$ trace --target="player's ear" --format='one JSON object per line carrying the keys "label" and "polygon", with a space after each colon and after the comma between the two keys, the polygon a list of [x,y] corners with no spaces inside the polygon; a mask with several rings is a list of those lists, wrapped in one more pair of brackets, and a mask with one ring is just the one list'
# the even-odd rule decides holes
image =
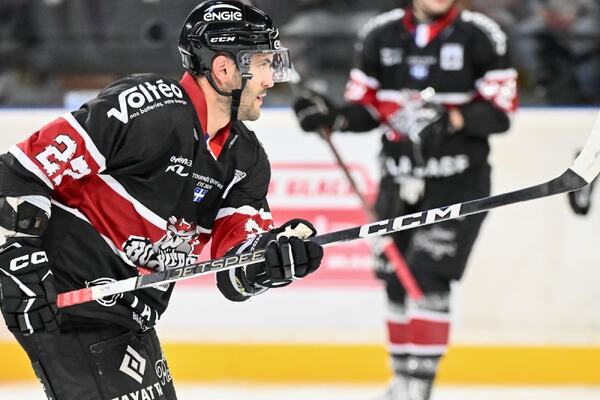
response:
{"label": "player's ear", "polygon": [[237,74],[237,68],[234,61],[229,57],[222,54],[215,57],[212,62],[212,70],[211,70],[213,77],[218,84],[222,87],[229,87],[236,78]]}

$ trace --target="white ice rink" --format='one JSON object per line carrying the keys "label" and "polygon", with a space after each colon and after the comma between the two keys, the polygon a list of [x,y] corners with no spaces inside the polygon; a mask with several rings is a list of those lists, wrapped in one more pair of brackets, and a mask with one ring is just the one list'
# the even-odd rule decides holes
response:
{"label": "white ice rink", "polygon": [[[177,385],[178,400],[310,400],[370,400],[380,392],[381,388],[374,386],[269,386],[218,384],[210,385]],[[486,387],[471,387],[445,386],[440,388],[434,393],[433,400],[596,400],[600,399],[600,387]],[[46,400],[45,396],[39,387],[30,385],[0,385],[0,400]]]}

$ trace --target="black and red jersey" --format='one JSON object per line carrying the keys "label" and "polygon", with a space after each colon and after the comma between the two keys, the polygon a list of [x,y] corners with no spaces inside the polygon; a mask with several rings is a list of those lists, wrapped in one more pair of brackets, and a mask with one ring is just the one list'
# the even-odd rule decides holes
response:
{"label": "black and red jersey", "polygon": [[[210,139],[206,133],[208,116],[204,95],[192,76],[187,74],[178,82],[153,74],[131,75],[111,85],[79,109],[54,120],[0,157],[0,196],[44,195],[52,200],[52,216],[44,237],[44,246],[51,260],[60,292],[135,276],[145,271],[130,261],[124,249],[126,242],[141,238],[157,243],[164,235],[170,217],[196,224],[198,234],[190,251],[197,256],[212,238],[211,256],[218,257],[249,235],[271,228],[272,220],[266,198],[270,175],[270,165],[264,150],[254,134],[240,122],[230,123]],[[136,330],[140,319],[114,298],[70,308],[65,311],[79,316],[108,319]],[[139,291],[135,294],[149,306],[149,312],[159,315],[166,309],[172,288],[166,287]]]}
{"label": "black and red jersey", "polygon": [[[507,37],[498,24],[484,15],[454,7],[445,15],[428,23],[418,23],[410,8],[391,10],[371,20],[360,32],[355,67],[351,73],[345,96],[348,101],[361,104],[368,110],[371,117],[384,128],[383,142],[384,174],[399,175],[410,175],[427,178],[439,178],[462,173],[466,169],[486,165],[489,148],[487,137],[490,133],[505,131],[508,127],[508,114],[515,110],[517,103],[516,71],[509,64]],[[415,165],[413,145],[405,134],[394,129],[393,117],[408,101],[407,91],[419,91],[432,87],[436,92],[428,101],[442,104],[449,108],[459,108],[465,118],[465,127],[462,131],[446,135],[439,152],[420,165]]]}

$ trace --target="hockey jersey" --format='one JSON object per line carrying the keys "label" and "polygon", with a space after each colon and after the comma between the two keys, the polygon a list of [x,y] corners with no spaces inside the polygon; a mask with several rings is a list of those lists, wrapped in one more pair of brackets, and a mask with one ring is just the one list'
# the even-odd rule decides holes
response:
{"label": "hockey jersey", "polygon": [[[357,58],[355,67],[351,72],[345,96],[348,101],[363,105],[369,112],[371,118],[384,128],[382,157],[383,175],[400,176],[406,175],[434,179],[461,174],[467,170],[487,165],[489,146],[487,138],[488,134],[508,130],[508,116],[517,106],[516,72],[509,64],[507,37],[496,22],[481,14],[453,8],[444,16],[427,24],[418,24],[410,8],[392,10],[373,19],[362,29],[356,50]],[[411,98],[409,93],[434,88],[434,93],[427,101],[442,104],[448,108],[459,108],[465,120],[465,128],[460,132],[445,135],[438,153],[418,162],[414,159],[414,145],[393,121]]]}
{"label": "hockey jersey", "polygon": [[[230,123],[211,138],[206,134],[208,115],[204,95],[192,76],[186,73],[180,83],[151,73],[133,75],[112,84],[79,109],[54,120],[0,157],[0,196],[42,195],[52,199],[52,215],[43,239],[60,292],[132,277],[149,271],[134,262],[151,244],[159,242],[163,245],[174,237],[166,230],[168,225],[175,230],[193,227],[193,237],[185,239],[190,258],[198,257],[203,247],[212,239],[211,257],[220,257],[235,244],[273,226],[266,197],[270,176],[270,165],[264,150],[254,134],[240,122]],[[141,301],[148,306],[136,313],[116,296],[63,310],[70,315],[109,320],[134,330],[144,327],[144,319],[156,320],[167,306],[173,285],[135,291],[134,302]]]}

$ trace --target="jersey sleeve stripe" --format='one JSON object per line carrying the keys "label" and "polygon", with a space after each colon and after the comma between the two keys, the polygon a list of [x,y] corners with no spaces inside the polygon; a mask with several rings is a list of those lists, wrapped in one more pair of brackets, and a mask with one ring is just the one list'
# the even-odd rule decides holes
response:
{"label": "jersey sleeve stripe", "polygon": [[[465,104],[473,100],[476,92],[470,91],[468,92],[459,92],[437,93],[430,98],[431,102],[455,105]],[[407,98],[406,94],[396,90],[380,90],[377,94],[377,100],[384,102],[392,102],[401,105],[405,105]]]}
{"label": "jersey sleeve stripe", "polygon": [[357,83],[362,84],[372,89],[377,89],[380,87],[380,83],[377,79],[366,74],[361,70],[357,68],[353,68],[350,73],[351,79]]}
{"label": "jersey sleeve stripe", "polygon": [[99,174],[98,177],[103,181],[115,192],[130,203],[139,215],[152,224],[162,230],[166,230],[167,221],[160,217],[131,196],[121,184],[115,179],[109,175]]}
{"label": "jersey sleeve stripe", "polygon": [[475,92],[468,92],[464,93],[438,93],[432,96],[430,100],[431,102],[443,104],[448,105],[459,105],[466,104],[472,101],[476,96]]}
{"label": "jersey sleeve stripe", "polygon": [[[124,252],[120,250],[116,244],[109,238],[103,234],[99,232],[99,234],[103,240],[104,240],[114,253],[116,255],[124,262],[130,266],[135,267],[135,266],[128,258]],[[58,201],[53,199],[52,201],[52,205],[57,207],[86,222],[91,225],[92,225],[88,218],[78,210],[74,208],[66,206]]]}
{"label": "jersey sleeve stripe", "polygon": [[46,175],[23,151],[21,148],[16,145],[14,145],[9,148],[8,152],[14,156],[24,168],[33,174],[47,185],[50,189],[54,190],[54,185],[50,179]]}
{"label": "jersey sleeve stripe", "polygon": [[510,69],[491,70],[486,72],[483,78],[483,79],[498,80],[513,79],[517,79],[518,75],[518,74],[517,70],[513,68],[508,68]]}
{"label": "jersey sleeve stripe", "polygon": [[87,150],[98,166],[98,173],[100,173],[106,169],[106,161],[104,156],[100,152],[87,132],[79,123],[73,116],[70,112],[62,116],[80,136],[84,140],[85,144]]}
{"label": "jersey sleeve stripe", "polygon": [[262,210],[257,210],[250,206],[241,206],[243,207],[235,208],[231,207],[225,208],[220,209],[217,214],[216,220],[236,214],[241,214],[250,216],[254,216],[258,214],[263,220],[272,220],[272,216],[270,212],[266,212]]}

